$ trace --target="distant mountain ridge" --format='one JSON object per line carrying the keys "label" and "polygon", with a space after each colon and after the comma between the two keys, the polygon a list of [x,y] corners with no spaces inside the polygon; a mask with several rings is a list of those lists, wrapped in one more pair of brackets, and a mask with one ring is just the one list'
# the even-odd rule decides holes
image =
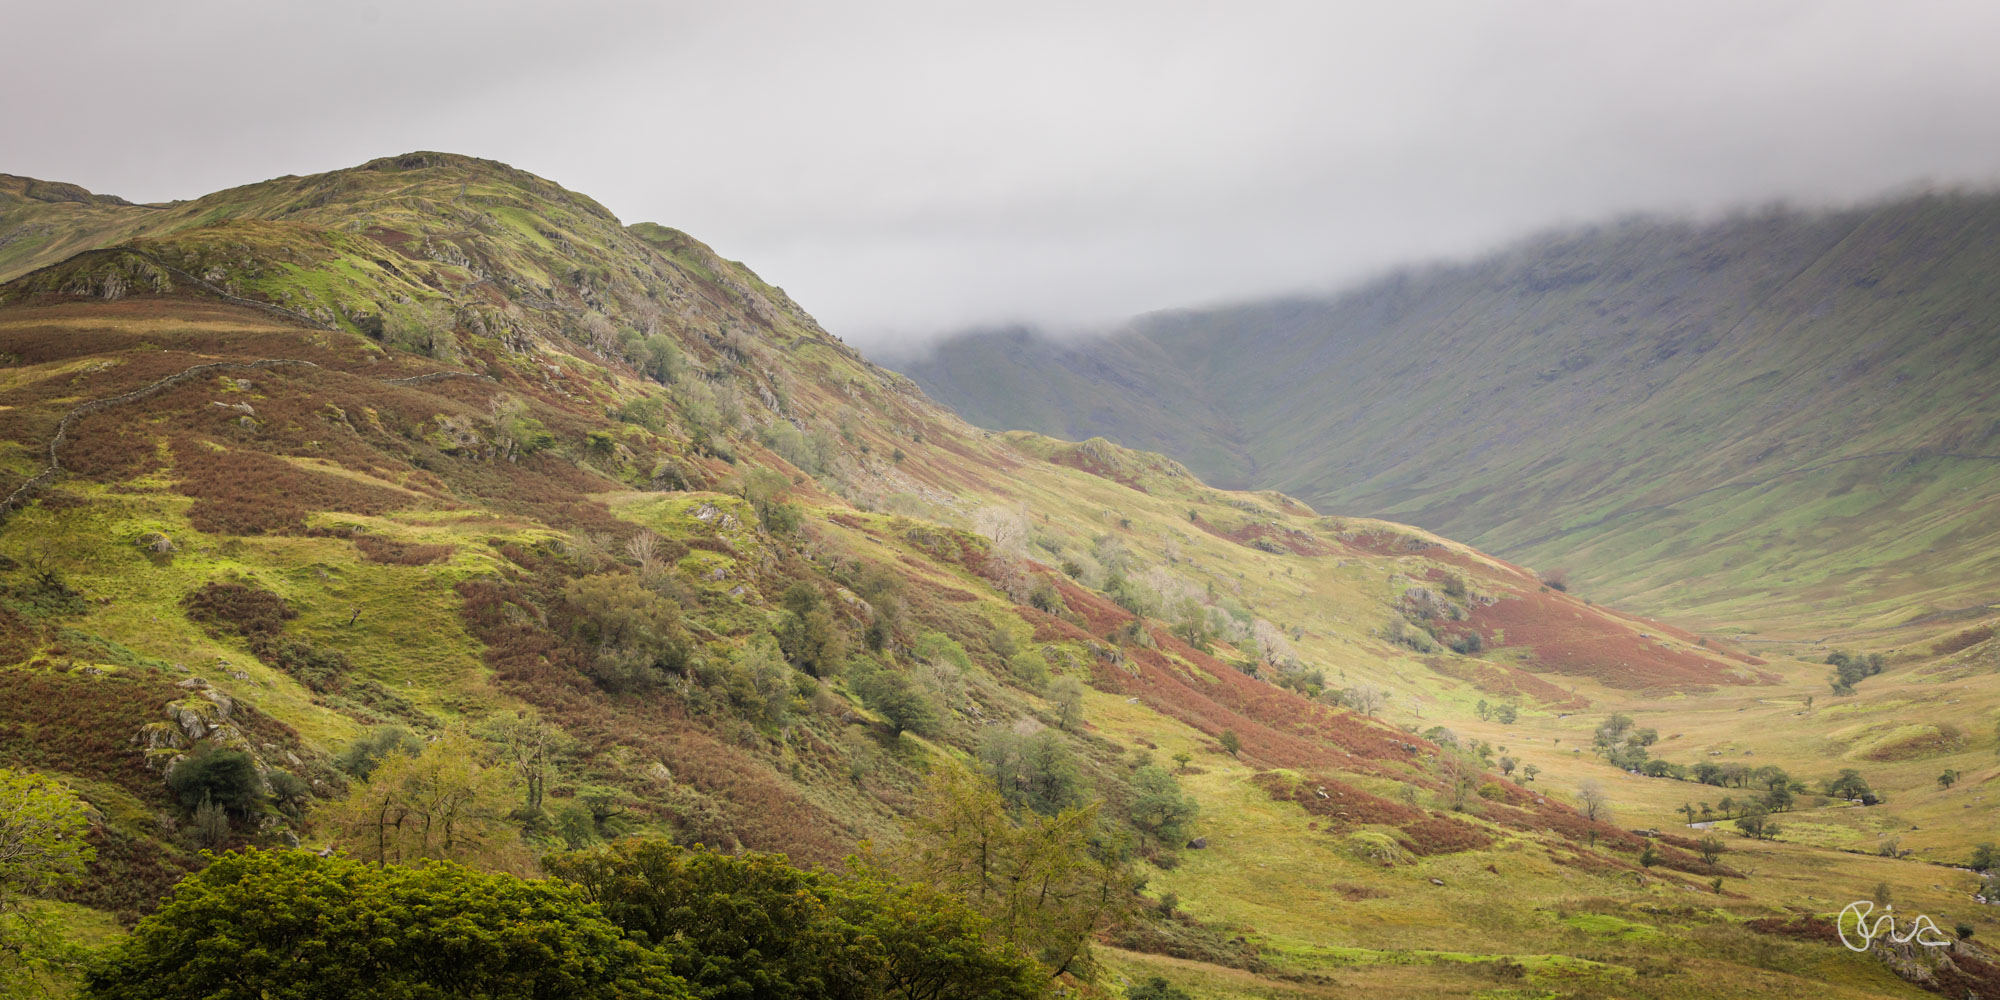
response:
{"label": "distant mountain ridge", "polygon": [[1644,219],[1539,237],[1471,262],[1404,271],[1337,295],[1150,314],[1103,338],[1060,343],[1024,330],[960,335],[900,367],[935,397],[981,425],[1105,438],[1173,455],[1219,486],[1280,489],[1325,510],[1400,519],[1545,568],[1563,565],[1594,594],[1709,620],[1805,620],[1833,605],[1878,624],[2000,598],[2000,560],[1983,555],[2000,535],[1993,499],[2000,479],[2000,195],[1933,194],[1836,212],[1765,211],[1706,224]]}

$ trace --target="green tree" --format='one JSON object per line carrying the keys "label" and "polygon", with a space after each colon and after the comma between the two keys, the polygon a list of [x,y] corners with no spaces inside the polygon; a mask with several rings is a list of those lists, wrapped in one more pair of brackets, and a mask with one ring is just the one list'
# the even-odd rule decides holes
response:
{"label": "green tree", "polygon": [[754,468],[744,474],[739,490],[740,494],[750,502],[763,527],[774,534],[789,535],[797,531],[803,522],[803,512],[799,505],[785,499],[791,488],[791,481],[782,474],[763,468]]}
{"label": "green tree", "polygon": [[864,868],[860,875],[840,882],[840,911],[874,943],[879,956],[874,989],[863,996],[898,998],[902,1000],[1030,1000],[1048,995],[1048,978],[1036,964],[1008,946],[988,940],[988,921],[961,902],[928,885],[898,885],[886,878],[874,876]]}
{"label": "green tree", "polygon": [[1497,707],[1494,711],[1495,718],[1500,724],[1510,725],[1515,723],[1518,718],[1518,710],[1516,706],[1509,704],[1504,704]]}
{"label": "green tree", "polygon": [[1043,981],[1032,963],[984,939],[985,922],[964,905],[922,886],[896,886],[857,859],[843,876],[791,867],[782,856],[756,853],[733,855],[699,847],[687,849],[659,840],[622,841],[605,850],[557,855],[543,860],[551,874],[574,883],[630,936],[656,943],[702,996],[761,1000],[883,997],[1007,1000],[1040,996]]}
{"label": "green tree", "polygon": [[1047,687],[1047,695],[1055,710],[1058,728],[1069,732],[1082,724],[1084,711],[1084,689],[1082,684],[1073,677],[1058,677]]}
{"label": "green tree", "polygon": [[1727,848],[1723,841],[1713,834],[1709,834],[1698,842],[1697,849],[1704,862],[1711,865],[1716,864],[1720,857],[1726,852]]}
{"label": "green tree", "polygon": [[1838,776],[1826,782],[1826,793],[1832,797],[1859,800],[1865,805],[1872,805],[1879,801],[1869,784],[1860,774],[1857,769],[1840,769]]}
{"label": "green tree", "polygon": [[500,764],[509,770],[522,787],[524,796],[522,817],[531,821],[542,814],[545,789],[550,779],[555,776],[562,762],[574,749],[575,741],[559,729],[546,722],[532,709],[491,719],[481,727],[481,733],[493,746]]}
{"label": "green tree", "polygon": [[1129,809],[1132,824],[1158,842],[1169,845],[1179,844],[1187,838],[1189,827],[1199,812],[1199,804],[1184,792],[1173,775],[1163,768],[1149,764],[1136,769],[1131,782],[1132,797]]}
{"label": "green tree", "polygon": [[569,583],[564,592],[572,637],[594,653],[585,667],[597,684],[611,691],[643,690],[661,684],[668,675],[686,674],[691,660],[691,646],[684,632],[679,606],[648,589],[631,573],[589,575]]}
{"label": "green tree", "polygon": [[1735,820],[1736,828],[1746,836],[1756,839],[1769,839],[1776,836],[1778,829],[1769,821],[1767,812],[1761,805],[1753,804],[1744,809],[1743,813]]}
{"label": "green tree", "polygon": [[991,921],[992,934],[1042,963],[1052,974],[1087,974],[1092,965],[1089,941],[1097,930],[1119,919],[1133,908],[1137,883],[1125,866],[1097,846],[1096,806],[1069,809],[1051,817],[1032,813],[1014,815],[997,789],[982,776],[947,763],[936,767],[908,824],[908,839],[891,864],[909,878],[960,900]]}
{"label": "green tree", "polygon": [[2000,847],[1990,841],[1978,843],[1967,865],[1974,870],[1982,872],[2000,868]]}
{"label": "green tree", "polygon": [[855,680],[855,689],[866,705],[884,716],[897,736],[906,731],[926,735],[934,734],[941,724],[940,711],[927,693],[902,672],[878,666],[874,666],[858,674]]}
{"label": "green tree", "polygon": [[424,747],[419,755],[393,753],[381,760],[367,778],[352,783],[344,796],[319,807],[312,819],[335,845],[379,866],[423,859],[475,860],[501,866],[520,864],[518,837],[505,823],[507,791],[503,775],[486,764],[484,743],[455,728]]}
{"label": "green tree", "polygon": [[1523,773],[1524,777],[1527,782],[1533,782],[1541,770],[1537,765],[1531,763],[1523,766]]}
{"label": "green tree", "polygon": [[418,868],[380,867],[303,851],[251,851],[227,853],[180,883],[167,903],[138,924],[89,975],[84,995],[99,1000],[255,1000],[341,996],[392,998],[493,997],[600,997],[621,1000],[678,1000],[692,996],[662,955],[627,939],[570,885],[474,871],[445,861]]}
{"label": "green tree", "polygon": [[391,725],[373,729],[344,748],[334,759],[335,766],[353,777],[366,778],[379,761],[393,752],[414,755],[421,752],[424,742],[404,727]]}
{"label": "green tree", "polygon": [[1193,648],[1206,652],[1210,650],[1210,644],[1213,634],[1207,609],[1190,597],[1179,602],[1174,611],[1174,619],[1170,631]]}
{"label": "green tree", "polygon": [[26,900],[78,883],[96,853],[87,841],[89,806],[60,782],[40,775],[0,769],[0,993],[25,996],[32,984],[57,973],[70,962],[71,950],[56,928],[37,917],[33,911],[23,906]]}
{"label": "green tree", "polygon": [[1241,740],[1233,730],[1225,729],[1218,738],[1221,748],[1233,757],[1241,751]]}
{"label": "green tree", "polygon": [[183,807],[191,812],[209,801],[239,817],[247,817],[256,811],[264,800],[264,786],[253,761],[247,753],[234,749],[209,747],[178,761],[167,774],[167,784]]}
{"label": "green tree", "polygon": [[816,677],[830,677],[846,659],[849,653],[847,638],[827,608],[819,590],[799,582],[789,587],[781,599],[785,610],[779,613],[779,622],[776,631],[778,642],[788,662]]}
{"label": "green tree", "polygon": [[1039,651],[1030,649],[1019,652],[1011,656],[1007,661],[1010,672],[1030,690],[1039,692],[1045,690],[1049,682],[1051,674],[1047,659]]}
{"label": "green tree", "polygon": [[1844,650],[1836,650],[1828,656],[1825,662],[1835,668],[1828,678],[1835,695],[1852,695],[1856,685],[1866,677],[1881,673],[1886,663],[1881,654],[1856,655]]}
{"label": "green tree", "polygon": [[1960,775],[1956,769],[1947,768],[1936,779],[1941,789],[1949,789],[1952,785],[1956,783]]}
{"label": "green tree", "polygon": [[1126,1000],[1192,1000],[1192,996],[1189,992],[1173,985],[1162,976],[1152,976],[1126,990]]}
{"label": "green tree", "polygon": [[1031,733],[1001,730],[991,733],[980,745],[979,758],[986,772],[1011,807],[1028,809],[1048,816],[1081,804],[1085,796],[1085,781],[1074,754],[1063,735],[1055,730],[1042,729]]}
{"label": "green tree", "polygon": [[577,885],[622,929],[664,949],[676,971],[705,996],[754,998],[859,996],[870,978],[867,957],[852,927],[836,916],[823,877],[790,866],[781,855],[751,853],[739,857],[702,847],[688,849],[660,840],[621,841],[604,851],[558,855],[543,859],[545,870]]}

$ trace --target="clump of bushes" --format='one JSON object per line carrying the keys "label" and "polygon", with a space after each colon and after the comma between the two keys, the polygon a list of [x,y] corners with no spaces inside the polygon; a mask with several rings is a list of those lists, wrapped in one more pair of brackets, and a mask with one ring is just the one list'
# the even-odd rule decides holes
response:
{"label": "clump of bushes", "polygon": [[1835,668],[1828,678],[1834,695],[1850,695],[1854,693],[1856,684],[1868,677],[1881,673],[1886,664],[1884,658],[1879,654],[1858,655],[1842,650],[1835,650],[1824,661]]}

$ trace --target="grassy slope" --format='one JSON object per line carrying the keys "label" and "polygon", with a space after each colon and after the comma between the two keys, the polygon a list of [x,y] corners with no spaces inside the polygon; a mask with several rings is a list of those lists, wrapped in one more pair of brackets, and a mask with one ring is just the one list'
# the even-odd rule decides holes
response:
{"label": "grassy slope", "polygon": [[[1991,600],[2000,422],[1994,401],[1996,289],[1991,280],[2000,197],[1938,195],[1840,213],[1756,215],[1700,227],[1643,221],[1536,240],[1474,263],[1400,275],[1337,297],[1148,316],[1100,344],[1023,346],[1018,365],[993,365],[976,342],[951,344],[906,370],[980,424],[1011,427],[1025,416],[995,402],[1014,396],[1047,401],[1021,425],[1157,446],[1225,482],[1282,489],[1322,508],[1402,519],[1539,566],[1564,565],[1592,594],[1711,625],[1727,622],[1794,637],[1862,617],[1887,622]],[[1121,381],[1090,380],[1088,395],[1069,395],[1069,372],[1107,364],[1125,369]],[[1222,413],[1221,419],[1176,426],[1181,409]],[[970,358],[992,375],[968,388]]]}
{"label": "grassy slope", "polygon": [[[1394,692],[1386,718],[1489,736],[1547,768],[1531,791],[1558,791],[1607,767],[1521,746],[1586,731],[1597,711],[1658,703],[1706,721],[1669,744],[1676,758],[1736,733],[1764,757],[1817,722],[1788,720],[1786,700],[1820,682],[1818,667],[1748,664],[1680,639],[1640,640],[1652,627],[1538,588],[1532,576],[1442,539],[1379,521],[1319,518],[1280,496],[1213,491],[1170,462],[1106,445],[979,433],[843,348],[774,290],[677,232],[601,219],[542,182],[527,184],[472,160],[289,181],[217,203],[290,205],[297,189],[346,191],[347,206],[313,208],[328,223],[362,212],[378,235],[251,220],[153,237],[149,252],[268,300],[329,309],[339,330],[323,330],[188,290],[109,303],[32,290],[93,286],[118,259],[90,258],[15,287],[0,333],[16,361],[0,384],[8,472],[23,478],[60,412],[206,360],[287,356],[314,359],[323,369],[215,377],[76,425],[69,478],[6,522],[0,552],[50,561],[89,601],[58,636],[28,633],[8,677],[60,683],[65,700],[37,743],[0,746],[0,761],[68,773],[120,834],[175,856],[158,781],[130,746],[129,718],[160,718],[162,684],[196,672],[257,713],[249,724],[271,760],[295,753],[306,771],[396,703],[324,697],[187,621],[179,597],[208,579],[251,579],[303,610],[289,634],[344,649],[359,673],[439,723],[538,704],[586,740],[585,778],[627,789],[654,830],[681,829],[688,795],[721,809],[743,843],[829,859],[861,836],[889,835],[925,751],[883,742],[837,683],[830,706],[802,708],[793,738],[743,723],[548,685],[495,666],[471,631],[453,583],[522,574],[519,553],[551,538],[649,528],[670,539],[726,541],[728,553],[695,548],[682,561],[692,616],[718,651],[743,641],[792,571],[827,582],[850,559],[891,567],[903,577],[915,625],[952,632],[975,654],[969,689],[982,721],[1046,715],[1048,705],[998,667],[983,638],[997,624],[1093,684],[1083,750],[1101,781],[1146,754],[1192,753],[1208,848],[1151,877],[1194,917],[1262,947],[1267,975],[1132,952],[1113,953],[1114,974],[1159,971],[1211,995],[1372,989],[1391,995],[1463,995],[1478,989],[1597,990],[1649,996],[1768,995],[1776,983],[1833,995],[1911,995],[1872,960],[1745,931],[1738,920],[1802,901],[1796,879],[1833,868],[1856,887],[1891,880],[1905,906],[1967,919],[1962,887],[1932,868],[1783,843],[1757,846],[1759,872],[1718,901],[1678,874],[1640,879],[1627,852],[1595,860],[1562,835],[1473,820],[1495,843],[1382,868],[1249,780],[1259,772],[1338,780],[1384,795],[1437,782],[1431,766],[1378,743],[1402,733],[1257,682],[1155,630],[1159,652],[1114,642],[1125,613],[1067,583],[1068,621],[1016,605],[980,574],[979,543],[957,532],[980,505],[1023,504],[1033,515],[1035,559],[1051,565],[1122,547],[1134,561],[1299,631],[1298,654],[1340,683],[1378,683]],[[692,448],[693,414],[676,402],[659,432],[605,420],[605,407],[665,392],[589,344],[591,313],[628,326],[664,303],[662,326],[715,384],[735,387],[746,426],[792,422],[842,438],[841,458],[819,481],[795,477],[810,525],[803,543],[763,536],[743,502],[721,490],[643,490],[657,461],[681,462],[709,487],[727,487],[735,469]],[[1553,646],[1499,641],[1487,663],[1529,665],[1556,685],[1511,728],[1481,729],[1466,657],[1418,655],[1374,637],[1409,586],[1448,571],[1468,577],[1473,593],[1566,624]],[[222,487],[192,478],[182,439],[236,453],[282,455],[325,503],[303,515],[314,532],[198,530],[195,511]],[[1966,703],[1965,782],[1947,796],[1919,797],[1920,769],[1871,775],[1919,825],[1984,791],[1987,730],[1973,726],[1985,678],[1919,673],[1916,660],[1864,688]],[[444,359],[413,356],[349,329],[353,314],[393,310],[420,287],[452,303],[461,322]],[[551,453],[511,462],[489,453],[493,397],[521,399],[559,438]],[[1659,662],[1725,684],[1717,695],[1636,691],[1620,666]],[[440,561],[410,567],[369,561],[347,530],[453,549]],[[1686,786],[1631,794],[1618,788],[1626,826],[1650,825]],[[1932,856],[1957,856],[1980,832],[1939,819],[1936,834],[1905,841]],[[743,464],[798,471],[741,427],[732,431]],[[483,188],[494,201],[467,217],[438,209],[437,193]],[[497,380],[386,384],[448,363]],[[389,232],[455,245],[473,268],[413,251]],[[172,560],[150,560],[133,543],[155,530],[180,541]],[[934,751],[959,754],[977,737],[970,714]],[[1526,980],[1495,979],[1491,961],[1511,955],[1527,967]],[[1795,770],[1821,777],[1835,760],[1802,752]],[[1222,728],[1244,736],[1242,760],[1219,751]],[[515,215],[546,202],[568,228]],[[704,506],[735,512],[736,529],[697,518]],[[591,244],[562,259],[546,231]],[[750,333],[748,358],[725,347],[728,330]],[[1592,702],[1592,716],[1559,716],[1574,697]],[[588,443],[590,429],[618,437],[609,453]],[[253,425],[216,403],[250,404]],[[1739,725],[1756,703],[1757,736]]]}

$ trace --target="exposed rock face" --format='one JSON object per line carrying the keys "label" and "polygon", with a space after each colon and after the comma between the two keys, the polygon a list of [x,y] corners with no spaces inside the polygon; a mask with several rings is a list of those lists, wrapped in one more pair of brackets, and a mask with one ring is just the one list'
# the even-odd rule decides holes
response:
{"label": "exposed rock face", "polygon": [[198,743],[206,741],[252,753],[253,758],[258,756],[232,720],[236,707],[232,698],[200,677],[190,677],[176,683],[178,687],[191,693],[167,704],[164,709],[165,719],[145,724],[134,735],[132,743],[141,748],[148,766],[164,772],[185,756],[187,751]]}
{"label": "exposed rock face", "polygon": [[1899,977],[1922,988],[1949,997],[1968,997],[1983,998],[2000,997],[2000,964],[1996,964],[1993,955],[1969,941],[1956,941],[1941,947],[1924,947],[1914,943],[1895,943],[1878,938],[1870,944],[1869,951],[1880,959]]}

